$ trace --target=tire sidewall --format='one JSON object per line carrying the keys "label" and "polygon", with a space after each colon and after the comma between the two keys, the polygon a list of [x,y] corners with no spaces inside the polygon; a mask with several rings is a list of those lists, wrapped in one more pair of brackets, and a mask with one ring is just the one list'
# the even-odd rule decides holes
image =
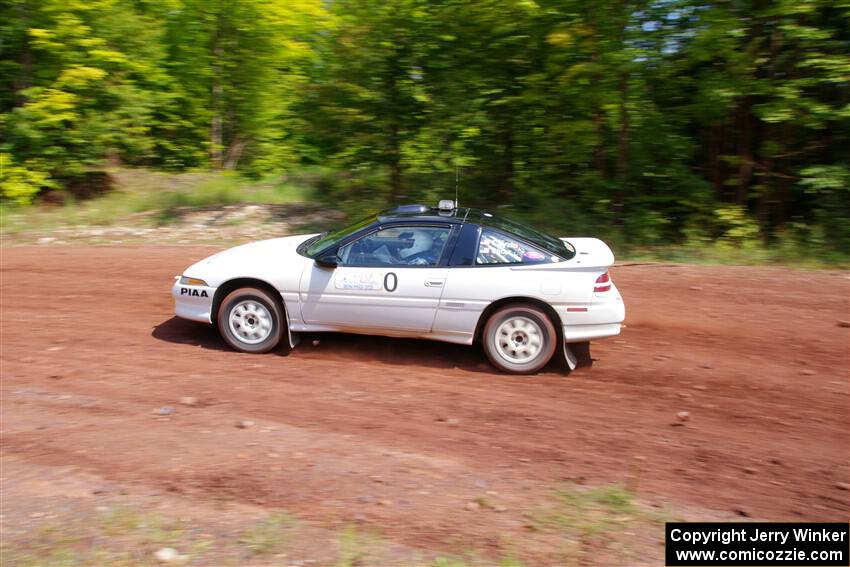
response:
{"label": "tire sidewall", "polygon": [[[498,310],[489,318],[484,330],[483,339],[485,352],[490,362],[501,371],[514,374],[532,374],[537,372],[549,362],[555,353],[557,338],[557,332],[549,317],[543,311],[536,307],[520,305],[511,305]],[[526,363],[520,364],[513,363],[503,358],[498,352],[495,345],[495,332],[504,320],[517,316],[522,316],[533,320],[540,328],[544,344],[536,358]]]}
{"label": "tire sidewall", "polygon": [[[255,288],[240,288],[229,293],[222,302],[217,317],[217,324],[221,335],[227,344],[235,350],[248,353],[265,353],[274,349],[279,343],[283,334],[283,311],[279,304],[266,291]],[[272,331],[264,341],[254,344],[249,344],[241,341],[233,333],[229,324],[230,313],[236,303],[250,299],[262,304],[271,313],[273,326]]]}

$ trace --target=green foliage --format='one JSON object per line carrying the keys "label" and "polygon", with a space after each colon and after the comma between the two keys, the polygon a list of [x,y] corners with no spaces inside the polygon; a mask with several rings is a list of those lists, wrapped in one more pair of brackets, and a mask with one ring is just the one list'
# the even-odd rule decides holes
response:
{"label": "green foliage", "polygon": [[66,179],[79,176],[111,155],[137,162],[150,157],[154,144],[150,133],[156,122],[156,109],[162,102],[162,88],[168,80],[159,67],[163,54],[160,29],[151,21],[137,14],[125,3],[113,0],[81,1],[48,0],[36,3],[16,0],[12,7],[21,19],[13,29],[3,29],[20,48],[16,62],[7,59],[10,54],[4,49],[5,66],[15,70],[15,99],[3,107],[4,147],[19,160],[39,159],[53,178]]}
{"label": "green foliage", "polygon": [[759,233],[758,225],[748,216],[745,210],[740,207],[734,205],[720,206],[715,210],[716,224],[720,226],[723,234],[718,238],[718,243],[723,246],[742,247],[752,247],[756,244]]}
{"label": "green foliage", "polygon": [[332,169],[318,197],[346,208],[382,206],[388,201],[432,200],[453,194],[458,169],[463,204],[504,208],[564,234],[593,232],[628,247],[702,244],[730,248],[782,244],[790,234],[820,234],[825,253],[850,251],[850,108],[847,85],[850,78],[850,4],[825,0],[758,2],[630,0],[621,3],[541,0],[534,1],[320,0],[169,0],[157,3],[110,0],[0,0],[5,17],[0,24],[0,153],[11,155],[3,181],[3,200],[24,204],[46,188],[76,185],[89,174],[115,162],[166,169],[235,169],[254,177],[316,165]]}
{"label": "green foliage", "polygon": [[19,205],[25,205],[30,204],[37,194],[43,189],[56,187],[56,183],[51,178],[43,162],[34,158],[22,165],[15,164],[10,154],[0,153],[0,195],[4,199]]}

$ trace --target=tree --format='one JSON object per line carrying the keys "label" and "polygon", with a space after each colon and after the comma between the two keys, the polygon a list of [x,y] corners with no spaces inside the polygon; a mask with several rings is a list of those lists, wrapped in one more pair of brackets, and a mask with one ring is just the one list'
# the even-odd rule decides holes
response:
{"label": "tree", "polygon": [[69,1],[46,0],[35,3],[18,0],[11,7],[21,18],[4,29],[4,35],[11,36],[10,50],[3,52],[3,67],[10,70],[16,95],[3,95],[3,149],[9,152],[16,167],[40,168],[33,178],[46,180],[40,186],[50,186],[49,179],[68,180],[80,176],[108,156],[115,156],[133,162],[143,162],[151,157],[154,144],[150,133],[156,122],[156,109],[162,101],[159,92],[168,79],[161,71],[162,50],[159,30],[155,24],[124,4],[113,0]]}
{"label": "tree", "polygon": [[392,201],[402,195],[406,145],[416,138],[425,121],[428,105],[428,94],[426,88],[425,65],[430,47],[424,32],[432,26],[428,3],[424,0],[394,0],[377,4],[363,0],[345,0],[331,5],[336,22],[335,34],[324,43],[322,67],[318,69],[304,108],[310,108],[316,141],[330,154],[337,164],[355,168],[374,166],[386,168],[389,172],[389,188]]}

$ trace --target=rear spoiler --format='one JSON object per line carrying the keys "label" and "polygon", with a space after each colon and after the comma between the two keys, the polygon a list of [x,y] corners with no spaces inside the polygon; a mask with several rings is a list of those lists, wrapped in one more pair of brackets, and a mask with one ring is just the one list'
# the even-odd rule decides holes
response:
{"label": "rear spoiler", "polygon": [[561,238],[561,240],[576,249],[576,255],[569,263],[579,264],[583,267],[608,267],[614,264],[615,258],[610,248],[602,240],[595,238],[579,237],[573,238]]}
{"label": "rear spoiler", "polygon": [[609,247],[602,241],[596,238],[579,237],[561,238],[569,247],[575,248],[576,254],[572,259],[562,262],[535,264],[512,266],[512,270],[547,270],[557,271],[561,270],[594,269],[607,268],[614,264],[615,258]]}
{"label": "rear spoiler", "polygon": [[573,258],[565,262],[548,263],[525,266],[519,266],[512,268],[521,270],[527,268],[538,270],[550,270],[593,269],[607,268],[614,264],[615,259],[611,250],[604,242],[596,238],[578,237],[572,238],[561,238],[568,246],[574,248],[576,253]]}

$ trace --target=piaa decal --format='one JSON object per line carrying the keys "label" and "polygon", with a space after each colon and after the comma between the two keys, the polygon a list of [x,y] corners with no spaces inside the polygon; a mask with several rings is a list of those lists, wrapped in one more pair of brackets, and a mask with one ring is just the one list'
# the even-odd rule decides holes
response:
{"label": "piaa decal", "polygon": [[205,290],[198,291],[197,289],[181,288],[181,296],[209,297]]}

